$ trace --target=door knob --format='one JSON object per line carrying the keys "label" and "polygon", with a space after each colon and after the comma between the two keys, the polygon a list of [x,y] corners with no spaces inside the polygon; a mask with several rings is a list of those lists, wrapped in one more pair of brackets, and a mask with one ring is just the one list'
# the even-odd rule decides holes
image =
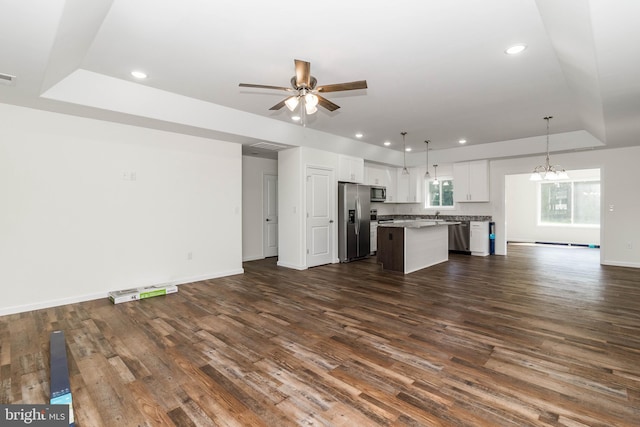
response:
{"label": "door knob", "polygon": [[331,220],[330,219],[329,223],[333,223],[335,221]]}
{"label": "door knob", "polygon": [[271,220],[267,218],[266,220],[267,222]]}

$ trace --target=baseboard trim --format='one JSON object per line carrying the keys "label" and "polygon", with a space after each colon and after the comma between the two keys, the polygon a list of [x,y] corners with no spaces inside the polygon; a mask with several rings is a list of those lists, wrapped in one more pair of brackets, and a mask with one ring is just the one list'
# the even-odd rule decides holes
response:
{"label": "baseboard trim", "polygon": [[[103,292],[88,294],[32,303],[22,305],[0,308],[0,316],[2,316],[37,310],[90,301],[104,298],[108,298],[108,292],[112,291],[117,289],[110,289]],[[217,278],[230,276],[245,273],[243,268],[232,270],[185,278],[165,282],[178,285],[193,283]]]}
{"label": "baseboard trim", "polygon": [[244,274],[244,268],[239,268],[241,269],[237,269],[205,275],[188,277],[189,278],[184,278],[179,280],[171,281],[172,284],[180,285],[193,283],[202,281],[235,275]]}
{"label": "baseboard trim", "polygon": [[0,308],[0,316],[8,315],[54,307],[83,302],[104,298],[107,298],[108,291],[96,293],[58,299],[39,302],[9,307]]}
{"label": "baseboard trim", "polygon": [[243,257],[242,262],[247,262],[259,260],[265,259],[267,257],[261,256],[250,256],[245,258],[244,259]]}
{"label": "baseboard trim", "polygon": [[601,263],[602,265],[613,266],[621,267],[636,268],[640,268],[640,263],[630,262],[626,262],[614,261],[606,260]]}
{"label": "baseboard trim", "polygon": [[285,263],[278,261],[277,264],[277,266],[298,270],[306,270],[307,268],[306,266],[302,266]]}

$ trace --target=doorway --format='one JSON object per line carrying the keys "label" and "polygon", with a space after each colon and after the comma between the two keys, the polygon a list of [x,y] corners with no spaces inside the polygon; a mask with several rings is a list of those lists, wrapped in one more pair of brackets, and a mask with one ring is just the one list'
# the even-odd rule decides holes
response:
{"label": "doorway", "polygon": [[264,257],[273,257],[278,255],[278,179],[277,175],[269,174],[263,174],[263,253]]}
{"label": "doorway", "polygon": [[554,181],[529,181],[530,174],[505,175],[505,217],[506,223],[505,232],[507,244],[539,244],[560,247],[577,247],[600,248],[601,206],[600,169],[568,170],[569,179]]}

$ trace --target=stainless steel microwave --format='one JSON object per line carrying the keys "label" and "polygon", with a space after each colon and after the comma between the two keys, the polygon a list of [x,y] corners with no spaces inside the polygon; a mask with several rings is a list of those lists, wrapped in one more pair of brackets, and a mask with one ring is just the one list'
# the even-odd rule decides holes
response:
{"label": "stainless steel microwave", "polygon": [[386,188],[381,186],[371,186],[370,189],[370,201],[373,202],[382,202],[386,201]]}

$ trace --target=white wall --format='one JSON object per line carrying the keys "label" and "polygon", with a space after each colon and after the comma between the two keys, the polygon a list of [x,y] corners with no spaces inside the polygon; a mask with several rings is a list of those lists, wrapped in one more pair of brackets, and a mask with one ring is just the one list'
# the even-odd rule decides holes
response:
{"label": "white wall", "polygon": [[302,190],[303,180],[301,154],[302,148],[297,147],[278,152],[278,210],[279,216],[278,239],[278,265],[301,270],[306,268],[303,253],[303,243],[301,239],[302,227],[304,223],[301,216]]}
{"label": "white wall", "polygon": [[264,224],[263,207],[263,178],[265,174],[278,175],[278,167],[277,160],[260,158],[247,156],[242,156],[242,163],[242,257],[243,261],[255,260],[264,258],[263,231]]}
{"label": "white wall", "polygon": [[[540,182],[529,181],[530,174],[506,175],[505,188],[506,206],[506,241],[531,242],[551,242],[556,243],[588,244],[600,245],[600,227],[594,226],[538,225],[539,209],[539,194]],[[599,170],[589,169],[585,170],[573,170],[568,172],[571,179],[600,179]]]}
{"label": "white wall", "polygon": [[95,298],[106,298],[108,291],[138,286],[170,282],[182,283],[242,272],[241,233],[241,146],[236,144],[0,104],[0,215],[0,315]]}

